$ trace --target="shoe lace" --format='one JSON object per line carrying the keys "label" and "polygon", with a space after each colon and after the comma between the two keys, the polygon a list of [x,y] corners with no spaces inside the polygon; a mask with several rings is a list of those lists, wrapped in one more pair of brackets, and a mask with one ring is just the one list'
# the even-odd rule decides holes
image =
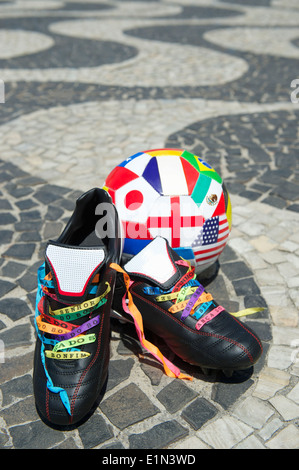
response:
{"label": "shoe lace", "polygon": [[[196,324],[198,330],[206,323],[223,311],[225,307],[217,306],[211,311],[204,315],[213,303],[213,298],[211,294],[204,292],[204,287],[197,281],[194,268],[186,261],[182,259],[176,262],[189,268],[186,272],[175,285],[171,290],[165,291],[157,287],[145,287],[145,294],[158,295],[158,302],[169,300],[175,301],[169,310],[173,312],[182,311],[181,320],[183,321],[191,314],[199,318]],[[122,300],[123,310],[133,318],[136,331],[141,345],[147,350],[163,365],[166,374],[168,377],[190,380],[194,379],[188,375],[184,374],[161,353],[159,349],[145,338],[142,316],[136,305],[134,303],[130,288],[134,281],[131,280],[127,272],[122,269],[117,263],[111,263],[110,267],[123,275],[126,291]],[[250,308],[231,314],[237,317],[251,314],[265,309],[262,308]],[[191,298],[187,298],[191,293]],[[199,309],[195,308],[200,305]]]}
{"label": "shoe lace", "polygon": [[[148,295],[157,295],[154,299],[158,302],[172,301],[173,305],[167,309],[171,314],[182,312],[180,319],[183,323],[190,314],[197,320],[198,320],[195,326],[198,331],[203,325],[203,324],[215,317],[225,309],[221,306],[216,306],[213,302],[213,298],[212,294],[206,292],[204,288],[196,278],[195,270],[194,266],[191,266],[186,260],[180,260],[175,263],[188,268],[186,272],[171,290],[165,292],[158,287],[151,288],[147,287],[144,288],[144,293]],[[211,306],[215,307],[209,314],[209,316],[204,323],[201,319]]]}
{"label": "shoe lace", "polygon": [[[123,275],[126,291],[123,297],[122,302],[123,307],[124,311],[128,314],[133,318],[136,331],[140,342],[143,347],[148,351],[163,365],[166,375],[170,377],[189,380],[193,380],[193,378],[185,374],[181,373],[179,369],[173,364],[161,353],[159,349],[145,338],[144,331],[142,316],[140,312],[135,304],[131,293],[130,288],[133,283],[130,278],[126,271],[123,270],[119,265],[115,263],[111,263],[110,267]],[[125,301],[128,300],[128,303]]]}
{"label": "shoe lace", "polygon": [[[46,315],[44,308],[46,297],[57,301],[57,299],[51,274],[46,275],[45,270],[45,262],[38,268],[38,285],[36,298],[35,319],[35,325],[38,336],[41,342],[40,356],[45,375],[47,379],[47,387],[50,392],[58,394],[67,412],[71,416],[71,406],[67,391],[63,388],[54,384],[47,367],[45,358],[63,360],[74,360],[88,357],[91,353],[80,350],[80,347],[86,344],[96,342],[96,335],[93,333],[88,335],[88,331],[100,322],[100,314],[93,316],[91,314],[107,301],[105,297],[111,289],[107,282],[105,292],[99,296],[90,299],[80,304],[74,305],[67,305],[61,309],[52,310],[51,307]],[[90,295],[95,295],[97,291],[99,277],[95,276],[89,292]],[[83,318],[88,316],[88,320],[82,324],[78,324]],[[77,324],[73,323],[75,320]]]}
{"label": "shoe lace", "polygon": [[[146,287],[143,289],[145,294],[152,295],[157,295],[154,299],[158,302],[172,301],[173,305],[167,309],[171,314],[182,312],[180,319],[183,323],[190,314],[197,320],[195,327],[199,331],[204,324],[211,320],[225,310],[224,306],[216,305],[213,301],[213,297],[211,293],[207,293],[204,288],[199,282],[195,273],[195,267],[191,266],[186,260],[180,260],[175,263],[188,267],[187,271],[173,288],[167,291],[164,291],[158,287]],[[235,317],[240,317],[250,315],[264,310],[264,308],[253,307],[240,310],[236,312],[228,312]],[[215,307],[208,312],[213,305]]]}
{"label": "shoe lace", "polygon": [[[90,356],[89,352],[82,351],[78,348],[86,344],[96,342],[96,334],[88,334],[88,330],[99,324],[100,320],[100,314],[91,317],[92,313],[107,301],[105,297],[111,289],[109,283],[106,283],[106,289],[101,295],[92,298],[78,304],[72,305],[63,304],[65,307],[53,310],[49,307],[47,314],[44,309],[46,297],[58,301],[55,291],[51,273],[45,274],[45,267],[43,264],[38,272],[39,294],[36,304],[36,314],[35,321],[38,334],[43,344],[49,347],[44,349],[45,356],[52,359],[66,360],[81,359]],[[91,287],[89,293],[93,294],[97,291],[98,276],[96,276]],[[83,317],[89,317],[86,321],[82,323]]]}

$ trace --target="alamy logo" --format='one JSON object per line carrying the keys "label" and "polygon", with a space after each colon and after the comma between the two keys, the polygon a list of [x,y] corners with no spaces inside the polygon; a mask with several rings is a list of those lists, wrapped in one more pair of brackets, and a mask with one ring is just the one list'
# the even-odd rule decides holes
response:
{"label": "alamy logo", "polygon": [[299,102],[299,79],[294,79],[291,83],[291,88],[295,88],[295,89],[291,94],[291,102],[295,104],[298,104]]}

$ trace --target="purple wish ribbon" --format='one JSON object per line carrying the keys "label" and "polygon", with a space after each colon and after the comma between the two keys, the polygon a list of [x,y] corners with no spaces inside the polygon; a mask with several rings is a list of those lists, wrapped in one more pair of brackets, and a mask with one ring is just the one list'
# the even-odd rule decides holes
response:
{"label": "purple wish ribbon", "polygon": [[100,315],[98,315],[84,323],[71,331],[68,333],[56,336],[56,338],[59,342],[67,340],[79,335],[99,324],[100,320]]}
{"label": "purple wish ribbon", "polygon": [[198,299],[202,294],[204,292],[204,288],[201,284],[192,295],[189,300],[186,306],[181,315],[180,320],[183,321],[189,316],[194,305]]}

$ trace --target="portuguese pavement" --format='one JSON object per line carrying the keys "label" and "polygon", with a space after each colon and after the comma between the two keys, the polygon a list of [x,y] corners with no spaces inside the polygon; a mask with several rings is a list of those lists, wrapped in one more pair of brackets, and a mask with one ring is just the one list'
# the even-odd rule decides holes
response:
{"label": "portuguese pavement", "polygon": [[[298,318],[299,296],[299,184],[298,163],[299,141],[299,8],[297,0],[162,0],[158,1],[84,0],[0,0],[0,79],[5,83],[5,102],[0,104],[0,272],[0,447],[6,449],[164,449],[170,450],[225,449],[299,449],[299,333]],[[264,344],[264,355],[252,370],[236,373],[229,379],[217,372],[206,376],[198,369],[178,361],[159,341],[159,345],[180,368],[194,377],[192,383],[168,378],[157,363],[141,351],[134,329],[113,320],[108,385],[101,402],[89,420],[77,428],[65,431],[50,428],[40,420],[35,408],[32,386],[32,369],[35,335],[33,323],[37,268],[42,260],[46,241],[57,236],[72,212],[77,197],[84,191],[103,184],[106,176],[117,164],[135,152],[162,147],[184,148],[202,157],[222,175],[231,195],[233,215],[232,233],[220,260],[218,275],[206,288],[231,312],[246,307],[262,306],[266,309],[243,320],[256,330]]]}

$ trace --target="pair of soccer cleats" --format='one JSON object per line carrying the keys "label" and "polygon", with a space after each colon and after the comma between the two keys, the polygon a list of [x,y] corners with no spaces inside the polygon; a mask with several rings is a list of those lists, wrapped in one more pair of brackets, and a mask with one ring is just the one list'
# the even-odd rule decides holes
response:
{"label": "pair of soccer cleats", "polygon": [[159,349],[144,337],[147,329],[162,338],[169,348],[183,360],[203,369],[222,369],[228,375],[237,370],[247,369],[257,362],[262,352],[261,341],[252,330],[218,304],[197,280],[193,268],[172,249],[164,238],[158,237],[121,267],[120,263],[122,244],[118,214],[107,192],[100,189],[92,189],[78,199],[74,213],[60,237],[55,241],[50,241],[46,247],[45,262],[39,269],[35,321],[37,336],[34,364],[34,391],[37,409],[43,420],[53,425],[66,426],[78,424],[90,413],[104,389],[108,374],[110,333],[110,317],[115,316],[123,321],[133,322],[140,342],[163,366],[167,376],[183,379],[192,379],[183,373],[161,353]]}

